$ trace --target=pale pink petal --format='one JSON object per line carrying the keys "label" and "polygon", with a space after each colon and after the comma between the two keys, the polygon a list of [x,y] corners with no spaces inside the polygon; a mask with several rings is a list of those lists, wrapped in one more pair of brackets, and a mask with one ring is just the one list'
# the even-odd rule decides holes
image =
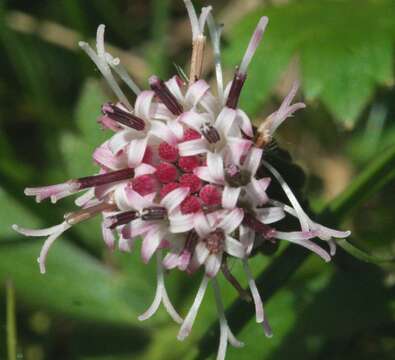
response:
{"label": "pale pink petal", "polygon": [[[193,173],[202,180],[213,184],[218,184],[212,177],[207,166],[202,166],[194,169]],[[222,182],[221,183],[222,185]]]}
{"label": "pale pink petal", "polygon": [[195,215],[191,214],[186,215],[178,214],[179,215],[174,215],[169,217],[170,225],[170,232],[173,233],[183,233],[188,231],[194,228],[194,216]]}
{"label": "pale pink petal", "polygon": [[136,167],[135,170],[135,174],[134,176],[135,178],[143,175],[148,175],[153,174],[156,172],[156,168],[154,166],[144,163],[142,163]]}
{"label": "pale pink petal", "polygon": [[209,278],[205,275],[201,283],[193,304],[188,313],[181,327],[177,336],[177,340],[183,341],[189,334],[191,330],[199,309],[208,285]]}
{"label": "pale pink petal", "polygon": [[172,212],[175,208],[179,206],[184,199],[186,198],[190,191],[191,190],[187,187],[181,187],[174,190],[169,193],[161,200],[160,204],[166,208],[170,212]]}
{"label": "pale pink petal", "polygon": [[112,170],[117,170],[125,167],[125,158],[122,156],[115,156],[111,150],[107,147],[101,146],[94,151],[93,156],[94,161],[96,162],[100,165]]}
{"label": "pale pink petal", "polygon": [[258,220],[265,224],[270,224],[278,221],[284,218],[285,214],[284,210],[280,207],[269,207],[265,208],[262,208],[257,210],[256,212]]}
{"label": "pale pink petal", "polygon": [[259,148],[253,147],[252,147],[245,161],[244,166],[246,169],[250,171],[252,177],[254,177],[260,164],[263,153],[263,150]]}
{"label": "pale pink petal", "polygon": [[222,157],[220,154],[214,153],[209,152],[208,154],[207,152],[207,166],[209,170],[211,176],[214,181],[219,184],[224,183],[225,178],[224,173],[224,166]]}
{"label": "pale pink petal", "polygon": [[224,107],[220,114],[218,116],[214,124],[215,128],[222,134],[222,136],[227,135],[235,120],[236,116],[236,111],[227,107]]}
{"label": "pale pink petal", "polygon": [[200,139],[192,140],[183,142],[178,145],[180,155],[183,156],[191,156],[206,153],[208,149],[208,144],[206,139],[202,138]]}
{"label": "pale pink petal", "polygon": [[162,230],[158,228],[155,228],[146,233],[143,240],[141,252],[142,258],[144,263],[147,263],[158,248],[165,234]]}
{"label": "pale pink petal", "polygon": [[243,209],[237,208],[227,213],[218,225],[218,227],[223,229],[227,234],[231,234],[241,223],[243,219],[244,215]]}
{"label": "pale pink petal", "polygon": [[101,228],[102,228],[102,232],[103,240],[110,250],[114,250],[115,248],[115,237],[113,231],[107,227],[105,221],[102,221]]}
{"label": "pale pink petal", "polygon": [[198,212],[200,213],[195,214],[194,219],[194,223],[195,229],[198,234],[201,238],[203,238],[212,231],[212,230],[208,222],[206,217],[203,212]]}
{"label": "pale pink petal", "polygon": [[247,276],[249,286],[254,302],[255,306],[256,320],[257,323],[261,323],[264,321],[265,315],[264,317],[264,312],[263,303],[255,282],[254,278],[250,269],[247,259],[243,259],[243,264],[244,270]]}
{"label": "pale pink petal", "polygon": [[172,77],[172,78],[165,82],[166,85],[169,90],[175,97],[179,103],[183,103],[184,101],[184,96],[181,89],[180,85],[181,79],[180,80],[179,76],[176,75]]}
{"label": "pale pink petal", "polygon": [[225,185],[224,189],[222,193],[222,207],[225,209],[233,209],[235,208],[239,198],[241,190],[241,187],[232,187]]}
{"label": "pale pink petal", "polygon": [[191,85],[188,90],[186,94],[185,99],[187,103],[193,105],[191,106],[196,106],[197,104],[202,98],[209,89],[210,87],[207,83],[206,81],[200,79]]}
{"label": "pale pink petal", "polygon": [[209,255],[209,251],[206,246],[203,242],[199,242],[196,246],[194,255],[196,256],[197,263],[200,265],[202,265],[206,260]]}
{"label": "pale pink petal", "polygon": [[237,109],[237,114],[236,121],[239,125],[239,126],[245,135],[252,138],[254,136],[253,131],[252,125],[250,120],[246,113],[242,110],[241,109]]}
{"label": "pale pink petal", "polygon": [[241,159],[246,155],[252,144],[251,140],[233,137],[229,137],[228,140],[228,144],[231,156],[231,163],[236,165],[240,165],[241,163]]}
{"label": "pale pink petal", "polygon": [[147,138],[144,138],[140,139],[135,139],[130,142],[127,150],[128,162],[129,167],[135,167],[141,164],[142,161],[146,150],[148,140]]}
{"label": "pale pink petal", "polygon": [[142,91],[137,97],[135,104],[135,114],[136,116],[147,120],[151,117],[152,113],[151,109],[152,101],[155,95],[153,91]]}
{"label": "pale pink petal", "polygon": [[254,178],[251,178],[251,182],[250,184],[254,194],[255,199],[254,200],[260,205],[267,203],[269,199],[266,193],[266,189],[267,189],[270,183],[271,179],[267,177],[258,180]]}
{"label": "pale pink petal", "polygon": [[151,134],[164,141],[172,145],[176,145],[178,141],[178,140],[175,134],[170,130],[168,126],[166,126],[163,122],[151,120],[151,125],[150,134]]}
{"label": "pale pink petal", "polygon": [[206,114],[201,114],[191,110],[192,111],[185,112],[179,117],[179,121],[183,123],[189,127],[194,129],[199,132],[201,131],[201,127],[207,122],[210,122],[210,118],[209,116],[208,118]]}
{"label": "pale pink petal", "polygon": [[241,242],[228,235],[227,234],[225,241],[225,251],[230,255],[236,257],[241,258],[245,257],[246,253],[245,249]]}
{"label": "pale pink petal", "polygon": [[129,143],[135,138],[137,132],[133,130],[127,129],[116,133],[116,134],[112,136],[108,143],[109,148],[112,152],[115,155],[119,153],[119,151],[124,150]]}
{"label": "pale pink petal", "polygon": [[208,277],[212,278],[216,276],[220,268],[222,259],[222,253],[217,253],[219,254],[210,254],[207,258],[205,262],[205,271]]}

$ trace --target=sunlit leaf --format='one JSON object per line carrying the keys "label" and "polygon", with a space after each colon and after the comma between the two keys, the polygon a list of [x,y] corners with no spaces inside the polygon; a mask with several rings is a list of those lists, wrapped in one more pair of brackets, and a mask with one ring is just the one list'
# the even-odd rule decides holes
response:
{"label": "sunlit leaf", "polygon": [[227,65],[236,65],[241,58],[251,33],[260,16],[267,15],[270,19],[269,27],[252,63],[242,99],[242,105],[248,111],[257,113],[293,57],[299,54],[303,91],[309,100],[320,98],[336,118],[347,126],[351,127],[379,84],[389,85],[393,83],[393,46],[395,35],[395,26],[392,15],[395,11],[395,4],[392,0],[342,1],[325,0],[323,1],[301,0],[284,5],[261,8],[245,18],[231,33],[229,47],[224,51]]}

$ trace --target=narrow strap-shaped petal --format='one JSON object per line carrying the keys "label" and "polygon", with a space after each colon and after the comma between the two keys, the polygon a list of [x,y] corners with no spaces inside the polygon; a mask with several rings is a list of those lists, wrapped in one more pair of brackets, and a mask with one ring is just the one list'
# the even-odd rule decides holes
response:
{"label": "narrow strap-shaped petal", "polygon": [[220,154],[214,153],[209,152],[207,155],[207,166],[209,170],[211,176],[214,180],[215,182],[219,183],[223,183],[225,178],[224,173],[224,166],[222,157]]}
{"label": "narrow strap-shaped petal", "polygon": [[256,147],[252,147],[250,150],[244,163],[244,168],[248,170],[251,174],[254,177],[260,164],[262,157],[263,153],[262,149]]}
{"label": "narrow strap-shaped petal", "polygon": [[212,229],[211,228],[209,223],[204,213],[200,212],[194,215],[194,223],[195,229],[199,236],[199,237],[203,238],[208,234],[210,233]]}
{"label": "narrow strap-shaped petal", "polygon": [[206,291],[209,280],[209,277],[205,276],[203,278],[192,306],[189,311],[181,327],[177,336],[177,340],[183,341],[189,334],[191,330],[204,296]]}
{"label": "narrow strap-shaped petal", "polygon": [[135,114],[136,116],[147,120],[151,118],[152,113],[152,109],[151,109],[154,96],[154,92],[150,90],[145,90],[147,91],[143,91],[137,96],[135,104]]}
{"label": "narrow strap-shaped petal", "polygon": [[188,90],[185,97],[187,103],[195,107],[205,94],[210,88],[206,81],[200,79],[191,85]]}
{"label": "narrow strap-shaped petal", "polygon": [[239,258],[243,258],[246,254],[246,250],[241,242],[228,235],[227,234],[225,241],[225,251],[230,255]]}
{"label": "narrow strap-shaped petal", "polygon": [[236,208],[225,215],[222,220],[218,225],[218,227],[223,229],[227,234],[231,234],[241,223],[243,219],[244,213],[242,209],[238,208]]}
{"label": "narrow strap-shaped petal", "polygon": [[129,167],[133,167],[133,168],[141,164],[142,161],[147,147],[148,139],[146,136],[145,138],[132,140],[129,144],[127,152],[128,159],[128,163]]}
{"label": "narrow strap-shaped petal", "polygon": [[161,200],[160,204],[168,209],[169,212],[171,212],[180,205],[182,201],[186,198],[189,193],[190,189],[187,187],[181,187],[174,190],[169,193]]}
{"label": "narrow strap-shaped petal", "polygon": [[222,260],[222,252],[221,252],[217,254],[210,254],[207,258],[205,262],[205,271],[207,275],[211,278],[215,277],[217,274],[220,268]]}
{"label": "narrow strap-shaped petal", "polygon": [[164,236],[164,231],[157,226],[145,234],[142,245],[141,254],[144,263],[147,263],[158,248]]}
{"label": "narrow strap-shaped petal", "polygon": [[241,187],[229,187],[226,184],[222,193],[222,207],[225,209],[233,209],[235,208],[239,198],[241,191]]}
{"label": "narrow strap-shaped petal", "polygon": [[200,139],[192,140],[183,142],[178,145],[180,155],[183,156],[191,156],[206,153],[208,150],[208,143],[206,139],[202,138]]}
{"label": "narrow strap-shaped petal", "polygon": [[233,124],[236,118],[236,111],[225,106],[218,116],[214,124],[217,130],[221,132],[221,134],[226,136],[229,132],[229,131]]}

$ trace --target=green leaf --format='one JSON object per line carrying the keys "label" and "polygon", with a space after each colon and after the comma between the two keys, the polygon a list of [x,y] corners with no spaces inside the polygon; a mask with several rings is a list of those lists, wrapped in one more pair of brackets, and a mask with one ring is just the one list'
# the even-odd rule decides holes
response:
{"label": "green leaf", "polygon": [[293,56],[300,55],[300,65],[303,89],[308,100],[320,98],[337,120],[347,126],[351,127],[373,93],[377,85],[389,85],[393,83],[393,46],[395,35],[395,26],[392,15],[395,11],[395,4],[392,0],[340,1],[326,0],[320,1],[303,0],[291,2],[286,5],[263,8],[246,17],[231,33],[231,44],[224,52],[225,63],[234,66],[241,59],[251,34],[260,16],[266,15],[271,19],[263,41],[258,49],[248,73],[248,77],[242,97],[242,105],[248,112],[257,113],[281,75],[289,64]]}
{"label": "green leaf", "polygon": [[75,115],[75,123],[76,131],[64,133],[61,140],[61,150],[65,164],[65,172],[67,176],[75,178],[90,175],[98,169],[93,163],[92,156],[94,150],[110,137],[109,133],[102,130],[96,120],[100,115],[101,105],[107,100],[97,80],[89,79],[83,86],[78,104],[77,105]]}
{"label": "green leaf", "polygon": [[53,247],[47,261],[47,274],[41,275],[38,270],[38,265],[36,260],[43,242],[30,239],[20,244],[14,243],[2,244],[0,254],[0,282],[3,283],[8,277],[14,282],[18,297],[32,306],[44,309],[73,318],[77,319],[127,325],[136,324],[138,312],[144,308],[144,298],[137,295],[131,300],[124,297],[122,289],[125,285],[123,278],[107,269],[99,262],[74,246],[61,239]]}

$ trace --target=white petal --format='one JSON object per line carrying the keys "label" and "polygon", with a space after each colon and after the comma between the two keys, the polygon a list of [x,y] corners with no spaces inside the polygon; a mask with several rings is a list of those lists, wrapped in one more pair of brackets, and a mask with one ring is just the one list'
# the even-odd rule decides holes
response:
{"label": "white petal", "polygon": [[222,207],[225,209],[233,209],[235,208],[241,191],[241,187],[236,188],[225,185],[224,189],[222,193]]}
{"label": "white petal", "polygon": [[151,134],[168,143],[172,145],[176,145],[178,141],[178,140],[175,134],[170,130],[168,126],[167,126],[163,123],[159,121],[152,120],[151,123],[150,134]]}
{"label": "white petal", "polygon": [[166,208],[171,213],[174,209],[180,205],[182,201],[186,198],[189,193],[190,189],[187,187],[180,187],[170,192],[161,200],[160,204]]}
{"label": "white petal", "polygon": [[191,156],[206,153],[208,149],[208,144],[206,139],[202,138],[200,139],[192,140],[183,142],[179,144],[178,143],[179,152],[181,156]]}
{"label": "white petal", "polygon": [[211,177],[218,183],[223,183],[224,181],[224,168],[222,156],[220,154],[214,153],[209,152],[207,155],[207,166],[209,170]]}
{"label": "white petal", "polygon": [[178,214],[179,215],[174,215],[169,217],[170,225],[170,232],[173,233],[183,233],[188,231],[194,228],[194,216],[195,215],[191,214],[186,215]]}
{"label": "white petal", "polygon": [[199,242],[195,248],[195,251],[196,259],[199,265],[203,264],[206,260],[209,255],[209,252],[204,242]]}
{"label": "white petal", "polygon": [[194,223],[195,229],[198,234],[200,238],[203,238],[212,231],[212,230],[208,222],[206,217],[203,212],[198,212],[200,213],[195,214],[194,219]]}
{"label": "white petal", "polygon": [[220,114],[218,116],[216,120],[214,125],[215,127],[221,134],[226,136],[229,132],[229,131],[233,124],[236,117],[236,111],[227,107],[224,107]]}
{"label": "white petal", "polygon": [[143,91],[137,96],[135,104],[135,115],[146,120],[150,119],[152,112],[151,107],[154,96],[155,95],[153,91]]}
{"label": "white petal", "polygon": [[183,323],[177,336],[177,340],[183,341],[189,334],[191,330],[199,309],[208,285],[209,278],[205,275],[201,283],[193,304],[188,313]]}
{"label": "white petal", "polygon": [[115,246],[115,237],[112,229],[107,228],[105,221],[104,220],[101,225],[103,239],[105,243],[110,250],[114,250]]}
{"label": "white petal", "polygon": [[243,264],[244,270],[247,276],[250,289],[254,302],[255,306],[256,318],[256,322],[261,324],[264,320],[265,316],[264,317],[264,312],[263,303],[258,290],[254,279],[246,258],[244,261],[243,259]]}
{"label": "white petal", "polygon": [[193,173],[202,180],[213,184],[218,184],[211,176],[211,175],[207,166],[202,166],[194,169]]}
{"label": "white petal", "polygon": [[241,158],[247,153],[253,143],[250,140],[246,139],[242,139],[234,137],[229,137],[228,140],[228,144],[231,156],[231,160],[232,164],[238,165],[239,167]]}
{"label": "white petal", "polygon": [[149,231],[144,237],[142,245],[141,253],[143,261],[146,263],[148,262],[154,253],[158,248],[164,236],[164,232],[159,228],[158,227]]}
{"label": "white petal", "polygon": [[226,235],[225,246],[225,251],[230,255],[235,256],[233,257],[243,258],[246,254],[245,248],[241,242],[235,239],[228,235],[227,237]]}
{"label": "white petal", "polygon": [[128,154],[128,163],[129,167],[135,167],[141,164],[142,160],[144,156],[147,145],[148,140],[147,138],[143,138],[141,139],[135,139],[130,142],[128,148],[127,152]]}
{"label": "white petal", "polygon": [[112,137],[108,142],[108,145],[113,154],[116,155],[119,151],[124,149],[135,136],[136,132],[132,130],[126,129],[128,130],[123,130],[118,132],[114,135]]}
{"label": "white petal", "polygon": [[205,262],[205,271],[207,275],[211,278],[215,277],[217,274],[220,268],[222,259],[222,253],[217,253],[219,254],[210,254],[207,258]]}
{"label": "white petal", "polygon": [[271,179],[267,177],[258,180],[254,178],[251,178],[251,188],[255,196],[255,201],[258,205],[262,205],[268,202],[269,199],[266,193],[266,189],[267,189],[270,183]]}
{"label": "white petal", "polygon": [[262,158],[263,150],[259,148],[253,147],[252,147],[245,161],[244,166],[246,169],[250,171],[252,177],[254,177],[260,164],[261,158]]}
{"label": "white petal", "polygon": [[185,112],[179,117],[179,121],[192,128],[199,132],[200,132],[201,128],[203,124],[209,121],[209,119],[206,115],[202,114],[196,112],[191,110],[192,111]]}
{"label": "white petal", "polygon": [[134,170],[134,176],[135,178],[143,175],[148,175],[153,174],[156,172],[156,168],[155,167],[145,163],[141,163],[141,164],[137,166]]}
{"label": "white petal", "polygon": [[196,105],[202,98],[209,89],[211,87],[203,80],[198,80],[190,86],[186,94],[185,99],[187,103],[193,106],[197,106]]}
{"label": "white petal", "polygon": [[237,208],[228,213],[222,220],[218,225],[218,227],[223,229],[227,234],[231,234],[241,223],[243,219],[244,215],[243,209]]}
{"label": "white petal", "polygon": [[237,109],[237,116],[236,120],[238,123],[240,127],[245,134],[250,137],[253,137],[253,130],[251,122],[249,118],[246,113],[242,110],[241,109]]}
{"label": "white petal", "polygon": [[285,214],[284,210],[280,207],[266,207],[268,208],[263,208],[259,209],[256,211],[258,220],[265,224],[270,224],[278,221],[284,218]]}
{"label": "white petal", "polygon": [[179,77],[176,75],[172,77],[172,78],[165,82],[166,85],[170,92],[174,95],[178,102],[183,103],[184,101],[184,96],[180,87],[179,81],[180,81]]}

